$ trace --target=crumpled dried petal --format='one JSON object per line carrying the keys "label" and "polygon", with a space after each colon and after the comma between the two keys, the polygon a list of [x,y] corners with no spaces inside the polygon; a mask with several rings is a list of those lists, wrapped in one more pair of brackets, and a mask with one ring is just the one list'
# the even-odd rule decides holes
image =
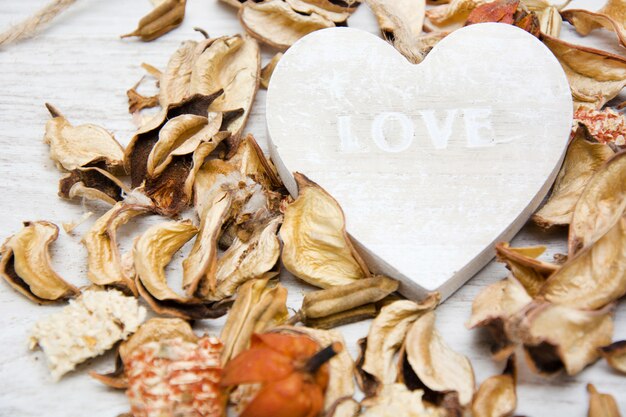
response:
{"label": "crumpled dried petal", "polygon": [[133,351],[127,365],[128,387],[126,394],[130,403],[133,417],[172,416],[223,417],[225,413],[227,396],[218,385],[222,372],[219,359],[223,345],[217,338],[206,336],[193,343],[179,338],[148,342]]}
{"label": "crumpled dried petal", "polygon": [[267,89],[268,88],[271,77],[276,66],[284,54],[280,52],[275,54],[267,64],[262,68],[260,76],[260,84],[263,88]]}
{"label": "crumpled dried petal", "polygon": [[337,24],[345,24],[348,18],[356,9],[356,6],[360,3],[354,2],[351,5],[346,2],[334,2],[330,0],[285,0],[290,7],[297,12],[305,15],[309,15],[315,13]]}
{"label": "crumpled dried petal", "polygon": [[497,0],[492,2],[486,3],[479,6],[472,10],[467,19],[465,24],[469,25],[478,23],[493,22],[512,24],[514,23],[514,15],[516,12],[519,4],[519,0],[503,0],[499,1]]}
{"label": "crumpled dried petal", "polygon": [[609,107],[599,110],[589,109],[584,107],[580,107],[575,111],[574,118],[574,122],[585,125],[592,137],[602,143],[614,144],[621,147],[626,146],[626,117],[622,114]]}
{"label": "crumpled dried petal", "polygon": [[286,320],[288,314],[286,305],[287,295],[287,289],[279,285],[268,287],[268,279],[255,279],[245,283],[237,290],[237,297],[230,311],[220,336],[224,344],[221,360],[223,365],[249,347],[250,339],[253,333],[259,333],[264,332],[274,325],[278,324]]}
{"label": "crumpled dried petal", "polygon": [[120,202],[99,218],[82,238],[82,243],[86,246],[88,257],[88,268],[87,275],[90,281],[97,285],[115,287],[125,292],[131,291],[137,297],[137,293],[134,281],[134,276],[127,276],[122,265],[121,255],[117,243],[117,229],[136,216],[151,211],[151,207],[136,205],[130,205]]}
{"label": "crumpled dried petal", "polygon": [[471,329],[479,327],[486,327],[490,332],[494,343],[491,348],[492,354],[495,360],[502,360],[510,356],[515,348],[515,343],[510,340],[505,328],[506,321],[511,317],[522,311],[532,300],[522,285],[514,277],[509,277],[490,285],[484,289],[477,295],[472,304],[472,311],[470,319],[466,324],[467,328]]}
{"label": "crumpled dried petal", "polygon": [[177,27],[182,23],[185,14],[186,0],[163,0],[149,13],[140,20],[137,28],[133,32],[120,36],[123,38],[137,36],[143,41],[151,41],[158,38]]}
{"label": "crumpled dried petal", "polygon": [[72,171],[60,179],[58,195],[63,198],[70,199],[84,198],[92,200],[99,200],[111,205],[123,200],[126,194],[130,192],[127,186],[119,179],[103,169],[95,167],[79,168]]}
{"label": "crumpled dried petal", "polygon": [[30,335],[30,345],[31,349],[38,345],[45,353],[54,380],[58,380],[66,373],[74,369],[76,365],[92,357],[98,356],[109,349],[117,342],[125,339],[137,329],[146,316],[145,308],[138,305],[137,300],[133,297],[127,297],[117,290],[102,291],[96,290],[87,290],[77,300],[71,300],[69,306],[37,322]]}
{"label": "crumpled dried petal", "polygon": [[587,384],[587,390],[589,394],[589,402],[588,417],[622,417],[614,397],[609,394],[599,393],[593,384]]}
{"label": "crumpled dried petal", "polygon": [[403,383],[391,383],[383,386],[381,390],[376,396],[365,399],[362,404],[367,410],[359,415],[362,417],[418,417],[431,415],[426,409],[423,403],[422,398],[424,392],[421,390],[409,390]]}
{"label": "crumpled dried petal", "polygon": [[157,77],[159,80],[159,101],[162,108],[166,108],[171,105],[175,105],[182,102],[187,98],[191,96],[190,91],[190,82],[194,63],[199,55],[205,50],[212,40],[204,40],[199,42],[193,41],[185,41],[181,45],[172,55],[169,60],[165,71]]}
{"label": "crumpled dried petal", "polygon": [[158,95],[150,96],[144,96],[137,92],[136,87],[138,86],[135,86],[127,90],[127,94],[129,109],[129,113],[133,114],[138,112],[146,108],[150,108],[155,107],[159,105],[159,99]]}
{"label": "crumpled dried petal", "polygon": [[558,265],[542,261],[536,260],[545,250],[546,246],[522,247],[515,248],[510,247],[508,243],[502,242],[496,244],[496,257],[498,261],[505,263],[512,274],[524,287],[531,297],[535,297],[539,292],[548,277],[560,268]]}
{"label": "crumpled dried petal", "polygon": [[513,415],[517,405],[515,357],[513,354],[507,362],[507,366],[501,375],[492,376],[486,379],[480,386],[474,395],[471,408],[473,417],[505,417]]}
{"label": "crumpled dried petal", "polygon": [[547,280],[541,290],[540,295],[547,300],[556,304],[561,304],[581,309],[595,309],[600,308],[618,299],[626,293],[626,212],[617,221],[603,236],[592,245],[580,251],[566,262],[560,269]]}
{"label": "crumpled dried petal", "polygon": [[17,233],[7,239],[0,250],[0,274],[13,288],[33,301],[41,304],[76,296],[81,293],[77,288],[67,282],[53,270],[50,262],[49,245],[58,238],[58,227],[52,223],[45,221],[37,221],[33,222],[24,222],[24,227]]}
{"label": "crumpled dried petal", "polygon": [[121,170],[123,166],[124,150],[109,131],[92,124],[87,124],[76,126],[71,125],[68,121],[54,106],[45,103],[52,117],[46,124],[46,129],[43,142],[50,145],[50,156],[55,162],[58,168],[62,170],[72,171],[78,168],[103,164],[108,170],[115,171]]}
{"label": "crumpled dried petal", "polygon": [[[435,393],[444,393],[450,391],[458,392],[458,400],[463,407],[471,402],[475,386],[473,367],[469,360],[464,356],[454,351],[449,347],[435,328],[435,315],[434,311],[429,311],[416,319],[409,328],[404,343],[406,358],[414,375],[409,376],[405,370],[403,377],[406,384],[410,388],[415,384]],[[412,380],[415,376],[417,381]]]}
{"label": "crumpled dried petal", "polygon": [[598,109],[602,107],[606,102],[617,96],[626,84],[626,58],[593,48],[571,44],[559,39],[543,34],[542,39],[544,43],[553,53],[559,61],[565,72],[569,82],[576,107],[581,105]]}
{"label": "crumpled dried petal", "polygon": [[297,277],[313,285],[323,288],[347,284],[370,275],[368,268],[354,247],[345,230],[345,221],[343,211],[336,201],[318,185],[300,173],[296,173],[294,177],[298,186],[298,198],[285,209],[283,225],[279,233],[284,243],[282,258],[283,263],[288,270]]}
{"label": "crumpled dried petal", "polygon": [[570,257],[583,248],[591,245],[603,236],[618,220],[626,210],[626,159],[626,151],[616,155],[599,168],[587,184],[576,205],[569,230],[568,243]]}
{"label": "crumpled dried petal", "polygon": [[261,3],[245,2],[239,10],[239,18],[242,25],[249,34],[261,42],[281,50],[285,50],[302,37],[314,31],[335,26],[334,22],[316,13],[308,15],[298,13],[282,0],[269,0]]}
{"label": "crumpled dried petal", "polygon": [[395,354],[403,344],[408,328],[417,318],[436,307],[440,300],[440,293],[433,293],[419,303],[407,300],[398,300],[382,308],[379,314],[372,323],[359,360],[357,364],[358,369],[357,380],[362,391],[368,396],[374,395],[382,385],[393,383],[397,376],[393,364]]}
{"label": "crumpled dried petal", "polygon": [[531,370],[541,374],[552,374],[565,369],[569,375],[577,374],[590,364],[596,361],[599,356],[599,348],[605,346],[611,342],[613,331],[613,306],[610,305],[600,310],[590,311],[578,310],[570,307],[537,302],[536,304],[525,310],[518,320],[509,322],[508,332],[515,339],[523,343],[527,361]]}
{"label": "crumpled dried petal", "polygon": [[452,0],[449,4],[445,4],[425,11],[426,19],[424,23],[425,29],[427,32],[440,30],[450,32],[463,26],[471,11],[477,7],[488,2],[490,0]]}
{"label": "crumpled dried petal", "polygon": [[542,227],[550,227],[556,225],[564,225],[569,224],[576,204],[588,181],[593,175],[614,153],[607,145],[591,142],[586,139],[587,135],[584,128],[579,128],[569,145],[564,161],[547,202],[532,216],[533,220]]}
{"label": "crumpled dried petal", "polygon": [[603,28],[616,33],[619,43],[626,48],[626,30],[623,25],[624,19],[618,22],[609,16],[600,12],[592,12],[588,10],[580,9],[570,9],[561,12],[561,16],[575,27],[576,31],[583,36],[587,36],[591,32],[596,29]]}
{"label": "crumpled dried petal", "polygon": [[600,349],[600,353],[611,367],[621,373],[626,374],[626,341],[618,341],[606,346],[605,346]]}
{"label": "crumpled dried petal", "polygon": [[260,184],[267,189],[275,189],[283,186],[282,182],[279,177],[276,169],[272,162],[264,155],[262,150],[252,135],[248,134],[241,142],[234,155],[228,160],[239,170],[242,175],[252,178],[256,182]]}

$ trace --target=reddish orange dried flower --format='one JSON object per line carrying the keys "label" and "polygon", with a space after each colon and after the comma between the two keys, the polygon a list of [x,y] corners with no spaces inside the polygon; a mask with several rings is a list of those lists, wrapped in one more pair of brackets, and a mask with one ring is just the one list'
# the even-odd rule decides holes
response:
{"label": "reddish orange dried flower", "polygon": [[626,119],[623,114],[617,112],[611,108],[607,108],[603,110],[598,110],[582,107],[577,109],[574,115],[575,126],[579,123],[584,124],[595,139],[602,143],[614,143],[615,145],[622,146],[626,145]]}

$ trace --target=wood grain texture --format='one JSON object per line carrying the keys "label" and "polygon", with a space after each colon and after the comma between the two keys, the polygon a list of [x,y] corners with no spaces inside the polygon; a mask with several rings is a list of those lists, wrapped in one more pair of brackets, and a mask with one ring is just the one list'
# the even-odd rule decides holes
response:
{"label": "wood grain texture", "polygon": [[[119,40],[118,36],[131,30],[152,5],[147,1],[109,1],[83,0],[78,2],[36,38],[10,47],[0,52],[0,154],[0,231],[3,238],[19,230],[22,220],[49,220],[58,224],[79,218],[86,209],[102,214],[107,208],[96,204],[83,205],[61,200],[56,196],[59,173],[48,156],[48,150],[42,139],[47,113],[43,105],[45,101],[53,103],[74,123],[96,122],[111,130],[124,145],[135,130],[127,110],[125,91],[144,74],[139,64],[144,61],[163,68],[169,56],[182,40],[200,37],[192,28],[199,25],[213,35],[233,34],[242,31],[233,10],[214,0],[189,0],[187,15],[183,26],[153,43]],[[87,369],[107,370],[113,367],[111,354],[89,362],[57,383],[51,381],[42,352],[27,350],[27,333],[37,320],[59,309],[55,306],[36,307],[0,281],[0,321],[3,342],[0,346],[0,416],[113,417],[129,408],[123,394],[104,387],[87,376]],[[522,364],[518,384],[519,404],[516,414],[530,416],[586,416],[587,401],[586,382],[592,382],[600,391],[614,394],[622,410],[626,413],[626,378],[611,371],[606,364],[600,362],[575,377],[560,376],[549,380],[531,375]],[[464,329],[473,298],[485,286],[507,275],[504,266],[492,262],[437,309],[437,326],[453,348],[469,356],[474,366],[478,382],[502,370],[504,363],[494,363],[489,356],[487,340],[482,332]],[[53,264],[58,272],[75,285],[86,285],[86,253],[79,240],[95,218],[91,218],[71,235],[63,233],[52,247]],[[565,249],[565,231],[544,232],[529,224],[513,240],[516,245],[549,244],[546,260]],[[0,11],[0,28],[17,22],[42,6],[46,0],[24,0],[4,3]],[[247,128],[267,150],[265,132],[265,91],[260,91]],[[120,229],[121,250],[127,250],[133,236],[160,219],[151,215]],[[285,273],[282,278],[290,290],[288,303],[292,308],[300,305],[303,290],[311,289]],[[356,351],[355,341],[366,334],[370,323],[364,322],[342,328],[352,354]],[[364,7],[350,21],[350,25],[376,33],[375,20]],[[191,248],[189,244],[175,258],[168,272],[173,286],[180,285],[181,261]],[[626,307],[620,305],[616,312],[615,340],[626,338]],[[196,329],[218,333],[224,319],[199,324]],[[570,7],[600,8],[600,0],[573,3]],[[599,39],[611,46],[614,34]],[[264,59],[268,60],[273,51],[264,49]],[[578,40],[577,35],[569,34],[571,40]]]}

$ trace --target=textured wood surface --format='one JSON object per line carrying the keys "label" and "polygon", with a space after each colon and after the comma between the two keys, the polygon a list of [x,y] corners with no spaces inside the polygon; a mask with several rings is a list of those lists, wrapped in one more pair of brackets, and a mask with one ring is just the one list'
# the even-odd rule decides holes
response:
{"label": "textured wood surface", "polygon": [[[147,0],[125,1],[81,0],[37,38],[10,47],[0,52],[0,177],[0,231],[3,238],[19,230],[22,221],[44,219],[59,223],[77,220],[87,209],[100,214],[107,210],[105,206],[61,201],[56,194],[57,180],[61,176],[48,156],[47,146],[42,141],[44,125],[48,117],[43,102],[52,102],[75,123],[94,122],[111,130],[125,145],[135,129],[127,112],[125,91],[144,74],[139,64],[144,61],[162,68],[181,40],[200,37],[192,28],[199,25],[213,35],[235,34],[241,30],[233,10],[213,0],[188,0],[188,13],[183,26],[155,42],[146,44],[130,40],[119,41],[118,35],[129,32],[151,7]],[[0,282],[0,327],[2,334],[0,349],[0,416],[95,417],[113,417],[129,409],[124,395],[104,387],[85,375],[88,369],[103,371],[113,367],[111,354],[89,362],[57,383],[52,383],[41,352],[27,350],[27,335],[36,320],[57,310],[55,306],[37,307],[15,292],[5,282]],[[587,407],[586,382],[593,382],[599,390],[614,393],[622,410],[626,413],[626,378],[611,371],[605,363],[599,362],[577,376],[545,379],[531,375],[521,363],[518,388],[519,400],[517,414],[529,416],[585,416]],[[502,369],[504,363],[494,363],[489,356],[487,341],[482,332],[465,330],[464,324],[468,317],[472,300],[482,288],[507,274],[504,266],[492,262],[437,309],[437,325],[446,340],[457,350],[472,359],[478,383]],[[93,218],[69,236],[62,232],[52,251],[54,267],[75,285],[86,285],[86,252],[79,242]],[[513,243],[520,245],[544,243],[550,245],[545,259],[565,250],[565,231],[544,232],[529,224],[517,236]],[[0,12],[0,28],[6,27],[31,13],[46,2],[41,0],[4,1]],[[247,130],[253,132],[266,150],[264,105],[266,93],[260,90]],[[151,217],[121,229],[122,250],[128,249],[132,236],[160,219]],[[350,21],[350,25],[376,33],[375,20],[363,6]],[[366,334],[369,323],[361,323],[341,328],[355,354],[355,341]],[[290,290],[289,303],[292,308],[299,305],[305,287],[287,274],[283,278]],[[617,308],[615,339],[626,339],[626,305]],[[188,247],[174,258],[174,264],[169,270],[173,285],[180,285],[180,265]],[[204,323],[196,328],[218,333],[223,320]],[[600,1],[574,2],[570,7],[599,8]],[[612,33],[600,38],[607,45],[615,45]],[[264,58],[269,60],[272,50],[264,50]]]}

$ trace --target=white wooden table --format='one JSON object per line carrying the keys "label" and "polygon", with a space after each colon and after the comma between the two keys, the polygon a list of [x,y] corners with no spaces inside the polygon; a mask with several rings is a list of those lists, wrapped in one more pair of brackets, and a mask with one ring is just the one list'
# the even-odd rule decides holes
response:
{"label": "white wooden table", "polygon": [[[107,207],[93,203],[84,204],[64,201],[57,197],[57,184],[60,174],[48,156],[48,147],[41,140],[48,115],[43,102],[53,102],[74,124],[92,122],[109,128],[125,146],[135,129],[128,112],[125,91],[144,74],[139,64],[145,61],[163,69],[169,56],[184,39],[201,37],[191,29],[198,25],[215,37],[241,32],[234,10],[213,0],[188,0],[187,13],[183,26],[152,43],[118,39],[119,35],[131,31],[151,6],[147,0],[125,1],[81,0],[38,37],[12,46],[0,53],[0,238],[4,238],[20,229],[22,221],[45,219],[59,224],[77,219],[87,210],[102,214]],[[107,370],[113,367],[111,354],[91,361],[57,383],[52,383],[42,353],[27,351],[27,334],[35,321],[57,310],[56,306],[37,307],[1,281],[0,289],[0,416],[95,417],[112,417],[129,410],[125,396],[94,381],[85,372],[90,369]],[[585,416],[587,408],[586,382],[593,382],[600,391],[612,393],[626,414],[626,380],[601,361],[575,377],[559,376],[548,380],[531,374],[522,362],[519,373],[517,414],[529,416]],[[468,356],[473,364],[478,382],[502,370],[503,364],[491,361],[488,340],[482,331],[467,331],[463,325],[469,316],[471,303],[478,292],[507,273],[503,265],[492,262],[441,306],[437,310],[437,326],[452,347]],[[79,239],[97,216],[93,217],[70,236],[63,232],[52,248],[53,264],[62,275],[76,285],[86,285],[86,253]],[[548,244],[547,258],[565,250],[565,231],[546,232],[528,224],[514,240],[515,245]],[[5,1],[0,9],[0,29],[19,21],[44,4],[45,0]],[[261,89],[247,127],[266,150],[264,109],[266,92]],[[131,237],[147,225],[161,220],[152,215],[120,230],[122,250],[128,249]],[[350,20],[349,25],[377,33],[375,20],[366,7],[361,7]],[[356,354],[355,341],[367,333],[370,323],[362,322],[341,328],[352,352]],[[287,273],[281,277],[290,291],[289,306],[299,306],[304,286]],[[626,338],[626,304],[616,310],[615,340]],[[189,244],[175,258],[170,270],[172,286],[180,285],[180,265],[189,248]],[[600,8],[601,0],[577,0],[570,7]],[[220,320],[206,322],[197,328],[217,333],[224,322]],[[608,32],[601,40],[602,45],[621,52]],[[272,50],[264,49],[264,61],[272,55]],[[578,38],[576,34],[566,33],[568,39]],[[589,39],[575,39],[589,45]]]}

